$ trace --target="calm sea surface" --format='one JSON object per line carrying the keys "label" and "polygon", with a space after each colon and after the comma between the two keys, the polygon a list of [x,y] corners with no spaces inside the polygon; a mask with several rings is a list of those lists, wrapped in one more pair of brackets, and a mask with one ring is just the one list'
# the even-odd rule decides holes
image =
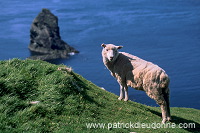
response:
{"label": "calm sea surface", "polygon": [[[111,0],[98,0],[94,1],[90,0],[51,0],[47,1],[35,0],[5,0],[0,2],[0,60],[6,60],[14,58],[18,58],[25,59],[31,55],[28,49],[29,41],[29,34],[30,26],[33,20],[43,8],[49,8],[59,19],[60,34],[63,40],[81,52],[67,59],[50,60],[51,63],[60,64],[64,64],[72,67],[74,71],[101,87],[103,87],[108,91],[119,95],[119,85],[102,63],[101,50],[101,43],[112,43],[118,45],[122,45],[125,47],[121,51],[130,53],[157,64],[167,72],[171,79],[170,90],[171,88],[171,107],[187,107],[200,109],[200,0]],[[144,92],[135,90],[130,87],[129,92],[130,100],[152,106],[157,106],[154,100],[148,98]]]}

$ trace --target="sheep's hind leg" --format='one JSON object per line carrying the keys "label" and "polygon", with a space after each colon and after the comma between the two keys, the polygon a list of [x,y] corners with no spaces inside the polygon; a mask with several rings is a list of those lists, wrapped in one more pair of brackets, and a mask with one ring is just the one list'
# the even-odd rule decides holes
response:
{"label": "sheep's hind leg", "polygon": [[167,89],[163,91],[165,92],[163,92],[166,103],[167,107],[167,120],[170,121],[171,119],[170,111],[170,107],[169,94],[169,88],[165,88]]}
{"label": "sheep's hind leg", "polygon": [[122,100],[124,97],[124,88],[121,84],[120,86],[120,98],[119,96],[118,100]]}
{"label": "sheep's hind leg", "polygon": [[164,124],[167,120],[167,115],[168,117],[167,111],[168,107],[167,109],[167,104],[162,94],[158,93],[156,93],[152,96],[150,97],[152,98],[156,101],[158,105],[160,105],[161,110],[162,114],[162,123]]}
{"label": "sheep's hind leg", "polygon": [[165,101],[164,103],[160,105],[162,114],[162,123],[164,124],[167,120],[167,106]]}

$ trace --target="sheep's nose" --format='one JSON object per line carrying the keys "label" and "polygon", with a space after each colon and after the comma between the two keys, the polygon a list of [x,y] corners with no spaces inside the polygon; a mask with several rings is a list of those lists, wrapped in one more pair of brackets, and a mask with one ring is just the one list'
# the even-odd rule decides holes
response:
{"label": "sheep's nose", "polygon": [[111,62],[112,61],[114,57],[110,57]]}

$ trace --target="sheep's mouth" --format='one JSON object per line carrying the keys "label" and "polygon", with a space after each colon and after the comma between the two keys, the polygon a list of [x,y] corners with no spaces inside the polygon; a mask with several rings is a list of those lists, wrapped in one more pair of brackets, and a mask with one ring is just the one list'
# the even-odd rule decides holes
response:
{"label": "sheep's mouth", "polygon": [[109,60],[109,61],[113,61],[114,57],[110,57]]}

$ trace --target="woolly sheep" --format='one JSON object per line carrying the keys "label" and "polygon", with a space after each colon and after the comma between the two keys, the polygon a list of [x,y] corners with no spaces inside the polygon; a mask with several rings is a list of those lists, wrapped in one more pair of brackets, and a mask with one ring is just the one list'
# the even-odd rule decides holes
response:
{"label": "woolly sheep", "polygon": [[[121,100],[124,98],[124,102],[128,100],[128,87],[131,87],[136,89],[145,91],[148,96],[156,101],[159,106],[160,104],[162,115],[162,123],[165,123],[168,119],[168,121],[171,120],[170,112],[169,99],[169,83],[170,81],[168,76],[164,70],[158,66],[152,63],[139,58],[130,54],[123,52],[118,52],[118,49],[120,49],[124,46],[116,46],[112,44],[104,44],[100,45],[103,47],[102,53],[103,61],[104,64],[111,73],[112,76],[116,78],[120,86],[120,95],[118,99]],[[125,99],[124,96],[124,92],[125,94]]]}

